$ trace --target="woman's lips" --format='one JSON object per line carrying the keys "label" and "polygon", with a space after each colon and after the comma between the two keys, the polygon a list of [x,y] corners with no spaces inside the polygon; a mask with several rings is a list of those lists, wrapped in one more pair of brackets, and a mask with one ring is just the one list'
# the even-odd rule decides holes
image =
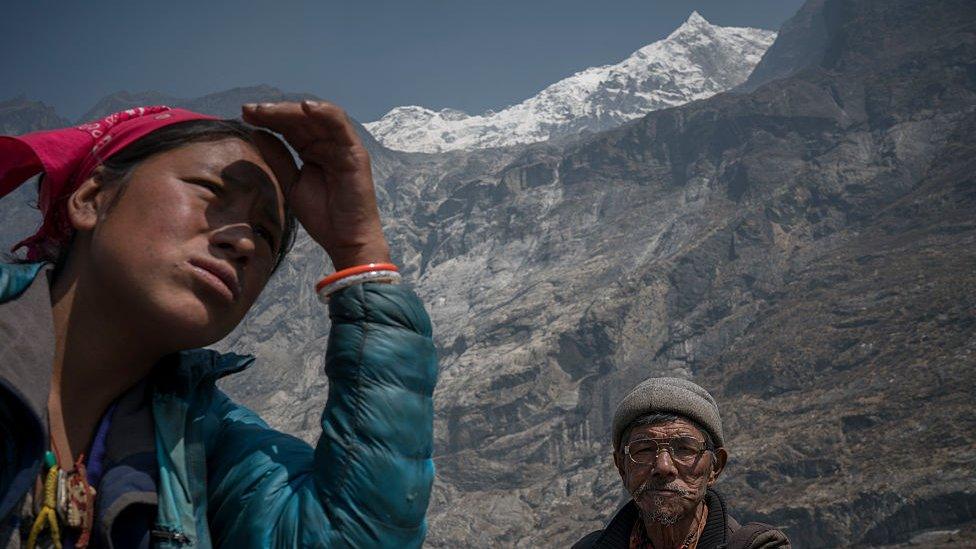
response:
{"label": "woman's lips", "polygon": [[218,262],[201,259],[194,259],[189,262],[196,277],[223,297],[230,302],[236,301],[240,293],[240,289],[236,274],[232,269]]}

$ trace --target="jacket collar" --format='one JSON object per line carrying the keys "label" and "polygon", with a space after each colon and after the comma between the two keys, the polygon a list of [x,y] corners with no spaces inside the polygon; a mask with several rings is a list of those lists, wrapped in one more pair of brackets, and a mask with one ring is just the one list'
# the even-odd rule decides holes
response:
{"label": "jacket collar", "polygon": [[0,302],[5,302],[15,298],[25,291],[34,281],[39,271],[50,265],[43,263],[17,264],[4,263],[0,265]]}
{"label": "jacket collar", "polygon": [[698,545],[698,549],[707,549],[725,547],[728,541],[728,518],[727,508],[723,497],[715,490],[709,489],[706,493],[706,503],[708,507],[708,516],[706,521],[706,525],[699,540]]}
{"label": "jacket collar", "polygon": [[7,491],[0,495],[0,517],[6,517],[32,484],[40,468],[40,461],[48,437],[46,405],[49,391],[54,349],[53,325],[47,276],[36,276],[47,271],[42,265],[7,265],[0,267],[0,341],[4,341],[0,348],[0,409],[11,416],[11,423],[20,426],[19,432],[6,434],[8,447],[5,466],[12,475]]}
{"label": "jacket collar", "polygon": [[38,420],[46,419],[46,407],[50,384],[51,366],[54,356],[53,324],[48,277],[36,275],[50,271],[37,265],[14,265],[0,270],[0,339],[4,344],[0,349],[0,381],[12,392],[18,395]]}
{"label": "jacket collar", "polygon": [[222,353],[209,349],[193,349],[195,350],[181,351],[164,357],[154,368],[152,376],[152,384],[158,392],[186,398],[193,394],[200,386],[210,384],[221,378],[245,370],[255,362],[254,356],[231,353]]}
{"label": "jacket collar", "polygon": [[[727,509],[723,498],[716,490],[708,489],[706,493],[705,500],[708,507],[708,515],[704,529],[697,545],[698,549],[719,549],[724,547],[727,542]],[[630,534],[634,524],[639,518],[638,509],[634,501],[630,500],[613,517],[601,535],[593,544],[592,548],[625,548],[629,547]]]}

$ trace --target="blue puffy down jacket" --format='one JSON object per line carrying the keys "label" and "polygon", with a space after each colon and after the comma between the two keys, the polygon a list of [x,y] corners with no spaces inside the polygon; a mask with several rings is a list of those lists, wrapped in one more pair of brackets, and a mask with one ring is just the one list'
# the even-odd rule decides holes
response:
{"label": "blue puffy down jacket", "polygon": [[[417,297],[404,286],[366,283],[343,290],[333,296],[328,308],[333,322],[324,369],[329,378],[328,402],[321,418],[322,436],[314,448],[291,436],[270,429],[255,413],[233,402],[214,385],[219,377],[245,369],[254,358],[205,350],[186,351],[167,358],[173,362],[152,386],[152,408],[159,473],[157,527],[175,534],[172,541],[156,542],[156,547],[420,547],[426,534],[425,515],[433,478],[432,445],[433,391],[438,370],[429,319]],[[26,491],[40,469],[41,455],[24,455],[44,446],[27,433],[24,440],[9,440],[0,477],[0,518],[14,509],[8,503]],[[0,303],[13,299],[29,285],[38,271],[38,266],[0,265]],[[0,408],[15,413],[16,401],[8,391]],[[38,435],[46,431],[39,421]]]}

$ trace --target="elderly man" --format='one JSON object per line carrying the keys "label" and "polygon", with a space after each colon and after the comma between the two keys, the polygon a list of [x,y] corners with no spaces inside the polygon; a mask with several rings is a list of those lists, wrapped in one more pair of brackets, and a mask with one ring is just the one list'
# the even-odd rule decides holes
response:
{"label": "elderly man", "polygon": [[676,378],[650,378],[639,384],[618,405],[613,421],[614,461],[625,488],[632,498],[611,520],[605,528],[587,535],[574,545],[574,549],[598,548],[669,549],[767,549],[791,546],[785,534],[766,524],[752,523],[741,526],[728,514],[724,500],[712,487],[725,467],[728,458],[719,410],[712,396],[703,388],[689,381]]}

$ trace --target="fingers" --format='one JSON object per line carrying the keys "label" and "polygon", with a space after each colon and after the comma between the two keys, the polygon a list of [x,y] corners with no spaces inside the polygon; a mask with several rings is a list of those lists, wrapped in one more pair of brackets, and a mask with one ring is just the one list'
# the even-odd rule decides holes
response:
{"label": "fingers", "polygon": [[365,148],[359,145],[345,146],[336,146],[335,144],[323,141],[314,141],[309,143],[300,155],[304,162],[310,162],[318,164],[328,172],[346,172],[362,170],[368,170],[370,165],[368,153]]}
{"label": "fingers", "polygon": [[280,134],[297,150],[304,148],[313,138],[312,129],[305,122],[307,117],[301,109],[300,105],[296,103],[267,103],[265,104],[247,104],[242,106],[242,117],[244,121],[259,127],[264,127]]}
{"label": "fingers", "polygon": [[321,123],[320,128],[329,132],[337,145],[359,145],[360,141],[353,125],[344,110],[333,104],[325,102],[318,102],[302,101],[301,106],[303,111],[308,117]]}
{"label": "fingers", "polygon": [[242,109],[243,117],[246,122],[267,128],[283,135],[300,154],[311,143],[317,141],[326,141],[338,146],[349,146],[360,145],[360,140],[350,120],[342,109],[332,103],[315,101],[302,101],[304,102],[250,104],[244,105]]}

